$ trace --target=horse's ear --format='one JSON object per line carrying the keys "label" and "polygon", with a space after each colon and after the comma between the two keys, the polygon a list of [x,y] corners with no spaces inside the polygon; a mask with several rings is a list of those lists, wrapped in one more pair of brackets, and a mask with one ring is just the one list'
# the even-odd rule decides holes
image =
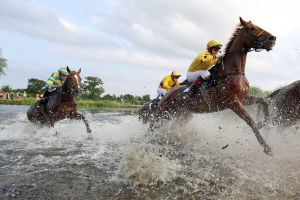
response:
{"label": "horse's ear", "polygon": [[80,74],[81,72],[81,68],[80,68],[77,73]]}
{"label": "horse's ear", "polygon": [[70,74],[71,72],[71,71],[67,65],[67,70]]}
{"label": "horse's ear", "polygon": [[240,17],[239,20],[240,18],[240,22],[242,26],[247,27],[248,23],[245,21]]}

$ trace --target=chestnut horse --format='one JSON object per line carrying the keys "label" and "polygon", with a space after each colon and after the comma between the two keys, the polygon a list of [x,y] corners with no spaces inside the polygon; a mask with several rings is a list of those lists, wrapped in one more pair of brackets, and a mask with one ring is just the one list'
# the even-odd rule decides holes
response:
{"label": "chestnut horse", "polygon": [[[298,80],[282,88],[275,91],[267,97],[267,100],[269,100],[269,107],[272,113],[272,118],[268,119],[264,125],[271,124],[271,125],[285,127],[293,125],[300,119],[300,80]],[[259,105],[259,109],[258,112],[260,112],[261,108]]]}
{"label": "chestnut horse", "polygon": [[27,118],[32,122],[41,122],[41,124],[48,125],[53,127],[55,122],[67,118],[79,120],[83,120],[85,124],[87,132],[91,133],[88,122],[85,117],[81,114],[77,112],[77,105],[75,101],[75,97],[80,93],[81,89],[81,84],[80,69],[78,72],[72,71],[67,67],[69,74],[64,82],[62,86],[61,91],[56,93],[50,97],[46,106],[48,114],[48,119],[44,119],[43,111],[42,113],[41,109],[43,108],[38,107],[38,101],[30,107],[27,112]]}
{"label": "chestnut horse", "polygon": [[[161,126],[165,121],[175,117],[184,119],[188,117],[193,113],[205,113],[221,111],[226,109],[230,109],[246,122],[252,129],[260,145],[264,148],[264,152],[269,155],[272,155],[271,149],[264,139],[261,135],[255,122],[245,109],[244,104],[249,104],[257,102],[263,102],[263,98],[258,98],[248,95],[249,85],[248,81],[245,76],[245,69],[247,53],[253,50],[260,51],[264,49],[268,51],[275,45],[276,37],[251,22],[252,21],[247,22],[240,18],[240,23],[226,47],[224,56],[219,63],[214,66],[215,70],[214,76],[216,81],[216,86],[207,88],[207,96],[209,96],[210,102],[200,92],[192,99],[184,98],[183,91],[189,86],[184,86],[170,91],[164,96],[155,109],[150,111],[150,114],[145,114],[147,109],[152,107],[148,105],[141,109],[139,118],[146,122],[150,122],[150,128]],[[214,106],[210,106],[212,102]]]}

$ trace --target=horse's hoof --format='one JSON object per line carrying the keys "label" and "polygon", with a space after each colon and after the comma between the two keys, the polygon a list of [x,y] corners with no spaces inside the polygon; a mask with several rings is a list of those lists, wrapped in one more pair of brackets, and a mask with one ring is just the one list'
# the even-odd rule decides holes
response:
{"label": "horse's hoof", "polygon": [[91,129],[87,129],[87,133],[91,133],[93,131]]}
{"label": "horse's hoof", "polygon": [[267,144],[264,148],[264,153],[270,156],[272,156],[273,155],[271,149]]}

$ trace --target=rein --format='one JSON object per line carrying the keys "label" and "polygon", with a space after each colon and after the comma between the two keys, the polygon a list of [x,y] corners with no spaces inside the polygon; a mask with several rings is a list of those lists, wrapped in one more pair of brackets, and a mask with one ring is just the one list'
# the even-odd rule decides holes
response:
{"label": "rein", "polygon": [[[230,76],[243,76],[246,74],[243,72],[226,72],[225,70],[224,63],[224,59],[225,57],[222,57],[221,60],[221,66],[222,70],[224,73],[225,74],[216,77],[216,80],[228,78],[226,77]],[[227,54],[226,54],[226,58],[228,58],[228,56],[232,56],[238,53],[248,53],[249,51],[243,48],[242,50],[237,50],[230,52]]]}
{"label": "rein", "polygon": [[[254,46],[250,48],[245,48],[244,46],[241,50],[237,50],[230,52],[228,52],[225,56],[227,58],[234,55],[238,53],[243,53],[246,55],[247,53],[252,51],[259,52],[263,50],[263,47],[265,43],[258,38],[266,31],[262,30],[261,32],[254,36],[254,39],[251,46]],[[230,72],[226,73],[225,70],[224,63],[224,59],[225,57],[222,57],[221,60],[221,66],[224,73],[223,75],[219,76],[216,77],[216,80],[220,79],[224,79],[228,77],[229,76],[245,76],[245,73],[243,72]],[[248,35],[250,34],[247,30],[248,27],[247,26],[243,28],[245,34]],[[251,36],[253,36],[252,34]]]}
{"label": "rein", "polygon": [[79,83],[73,84],[73,85],[69,87],[67,86],[70,85],[68,83],[67,80],[69,79],[67,79],[65,83],[66,85],[67,83],[66,88],[67,88],[66,91],[63,91],[62,89],[61,94],[68,94],[73,95],[74,91],[76,90],[75,87],[81,85]]}
{"label": "rein", "polygon": [[259,33],[256,35],[250,34],[247,30],[248,27],[246,25],[243,29],[245,34],[248,35],[250,35],[254,37],[255,38],[252,43],[252,45],[253,47],[248,49],[248,52],[255,51],[255,52],[259,52],[263,50],[263,47],[265,43],[263,41],[259,40],[259,38],[265,31],[263,30]]}

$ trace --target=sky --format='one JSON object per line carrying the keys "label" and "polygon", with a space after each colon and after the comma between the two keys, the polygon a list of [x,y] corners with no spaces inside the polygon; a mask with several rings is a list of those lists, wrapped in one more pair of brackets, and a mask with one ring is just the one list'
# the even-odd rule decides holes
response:
{"label": "sky", "polygon": [[300,69],[300,23],[299,0],[253,0],[249,1],[235,0],[214,0],[210,1],[198,0],[35,0],[0,0],[0,47],[2,51],[2,56],[8,60],[8,65],[5,70],[6,76],[0,76],[0,86],[9,85],[13,88],[26,88],[30,78],[46,79],[61,66],[67,66],[76,71],[81,67],[82,77],[93,76],[101,78],[104,83],[105,94],[121,94],[144,95],[149,94],[155,98],[157,86],[163,77],[176,70],[182,74],[180,81],[185,79],[187,70],[196,55],[205,49],[207,42],[212,39],[219,39],[225,46],[239,22],[240,15],[246,21],[250,21],[278,37],[273,51],[251,52],[247,55],[246,75],[251,85],[260,87],[265,90],[273,90],[299,79]]}

